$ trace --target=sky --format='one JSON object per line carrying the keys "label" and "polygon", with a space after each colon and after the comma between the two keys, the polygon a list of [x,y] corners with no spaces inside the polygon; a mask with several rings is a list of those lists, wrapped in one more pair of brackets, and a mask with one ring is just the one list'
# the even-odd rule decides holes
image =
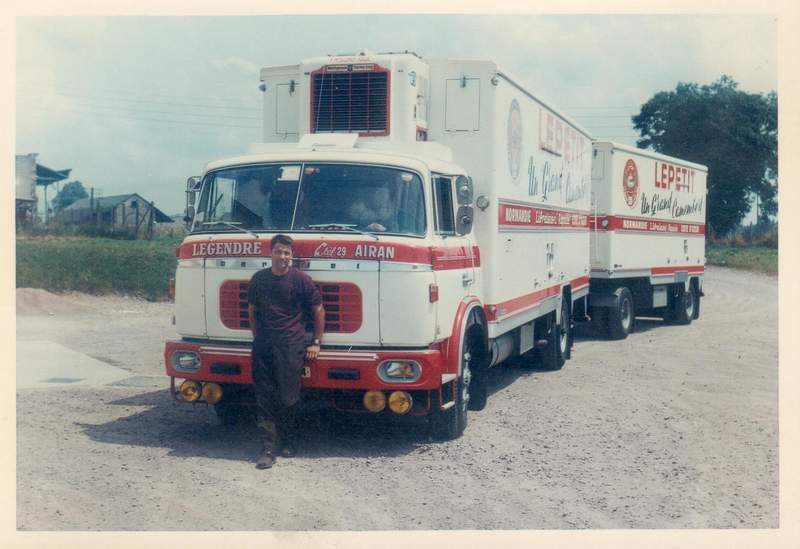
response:
{"label": "sky", "polygon": [[638,136],[629,120],[655,92],[673,90],[679,82],[711,83],[727,73],[748,93],[777,90],[776,18],[768,15],[506,15],[498,16],[416,15],[340,16],[114,17],[18,17],[16,73],[16,154],[38,153],[38,162],[52,169],[72,169],[70,180],[79,180],[101,197],[136,192],[170,215],[183,211],[186,178],[201,173],[206,162],[242,153],[261,138],[261,93],[258,89],[260,67],[295,64],[308,57],[368,50],[375,52],[411,50],[425,58],[492,59],[534,93],[580,123],[595,137],[633,145]]}

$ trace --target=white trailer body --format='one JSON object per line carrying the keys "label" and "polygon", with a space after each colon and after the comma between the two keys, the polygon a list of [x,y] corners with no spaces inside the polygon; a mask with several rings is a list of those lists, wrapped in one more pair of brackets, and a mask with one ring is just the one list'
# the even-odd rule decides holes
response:
{"label": "white trailer body", "polygon": [[[686,312],[677,311],[677,302],[687,296],[684,305],[693,307],[689,321],[698,315],[705,261],[706,183],[707,167],[684,160],[611,142],[594,142],[593,147],[592,178],[593,210],[591,244],[591,289],[590,307],[606,311],[596,311],[601,320],[609,323],[609,329],[613,332],[619,301],[613,293],[625,286],[633,297],[631,317],[641,313],[664,314],[668,317],[683,318]],[[630,329],[615,331],[617,337],[624,337]]]}

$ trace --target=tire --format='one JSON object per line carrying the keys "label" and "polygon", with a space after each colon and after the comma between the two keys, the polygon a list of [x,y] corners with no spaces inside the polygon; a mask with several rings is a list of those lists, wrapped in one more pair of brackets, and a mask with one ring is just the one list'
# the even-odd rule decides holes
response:
{"label": "tire", "polygon": [[440,408],[440,401],[434,398],[435,408],[431,413],[431,424],[433,437],[440,440],[453,440],[459,438],[466,428],[468,421],[468,413],[470,398],[470,385],[472,377],[470,364],[472,359],[472,349],[475,339],[466,336],[462,346],[461,367],[461,374],[456,383],[456,396],[454,406],[443,412]]}
{"label": "tire", "polygon": [[546,321],[540,324],[546,331],[546,336],[547,344],[544,348],[535,350],[541,368],[545,370],[556,371],[561,369],[564,365],[569,352],[569,319],[568,304],[566,299],[562,298],[562,323],[557,323],[555,319],[555,313],[552,313]]}
{"label": "tire", "polygon": [[674,324],[681,325],[689,325],[692,321],[695,315],[695,307],[697,300],[695,286],[690,283],[688,293],[683,286],[679,286],[679,290],[677,296],[673,299],[671,316]]}
{"label": "tire", "polygon": [[214,405],[214,410],[221,424],[225,426],[234,426],[238,425],[245,415],[245,407],[240,404],[221,402]]}
{"label": "tire", "polygon": [[633,331],[635,322],[635,310],[633,297],[629,289],[625,287],[621,287],[616,289],[614,293],[615,299],[615,305],[608,310],[606,326],[606,332],[609,338],[615,340],[620,340],[624,339]]}
{"label": "tire", "polygon": [[488,397],[488,357],[479,332],[472,330],[470,334],[470,338],[471,342],[470,346],[471,352],[470,368],[471,378],[469,388],[469,394],[468,409],[472,411],[479,411],[484,409],[487,403]]}

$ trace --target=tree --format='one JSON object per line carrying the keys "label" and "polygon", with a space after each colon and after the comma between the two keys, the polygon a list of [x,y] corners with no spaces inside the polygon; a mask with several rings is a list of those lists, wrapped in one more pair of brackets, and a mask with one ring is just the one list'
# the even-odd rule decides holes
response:
{"label": "tree", "polygon": [[713,234],[722,235],[729,233],[750,209],[750,197],[754,194],[760,198],[759,214],[765,217],[777,213],[777,96],[774,91],[766,94],[747,93],[739,90],[737,82],[724,74],[720,79],[709,85],[701,86],[695,83],[679,83],[674,91],[657,93],[642,106],[639,114],[632,117],[634,127],[643,137],[636,142],[638,146],[708,166],[708,223]]}
{"label": "tree", "polygon": [[54,211],[62,210],[79,199],[88,198],[88,194],[84,188],[81,182],[76,180],[71,182],[66,183],[60,191],[55,197],[52,202]]}

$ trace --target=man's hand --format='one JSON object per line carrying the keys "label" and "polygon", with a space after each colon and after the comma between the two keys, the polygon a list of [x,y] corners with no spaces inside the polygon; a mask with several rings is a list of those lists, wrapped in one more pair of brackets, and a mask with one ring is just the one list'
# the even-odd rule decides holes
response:
{"label": "man's hand", "polygon": [[320,345],[309,345],[306,350],[306,359],[311,360],[316,359],[320,351]]}

